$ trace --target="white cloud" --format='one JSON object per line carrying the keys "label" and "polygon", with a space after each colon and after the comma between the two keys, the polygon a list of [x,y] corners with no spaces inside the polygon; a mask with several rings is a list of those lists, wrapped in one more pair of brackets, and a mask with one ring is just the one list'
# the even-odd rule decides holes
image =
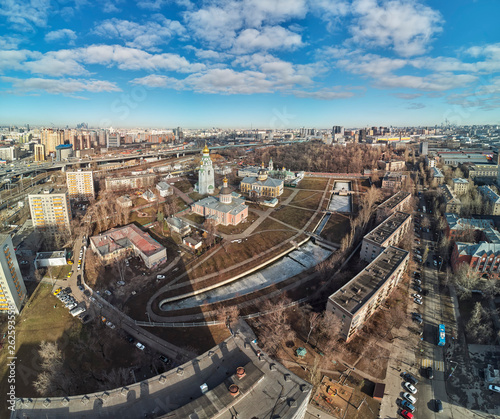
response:
{"label": "white cloud", "polygon": [[178,79],[173,78],[162,75],[150,75],[148,76],[134,79],[129,82],[135,84],[143,85],[148,87],[155,88],[161,87],[164,88],[172,88],[176,89],[181,87]]}
{"label": "white cloud", "polygon": [[32,31],[37,27],[46,27],[49,15],[51,9],[50,4],[50,0],[0,0],[0,16],[4,16],[9,23],[16,28],[25,31]]}
{"label": "white cloud", "polygon": [[23,69],[22,63],[28,59],[34,57],[41,57],[41,53],[34,52],[26,50],[0,50],[0,73],[4,70],[19,70]]}
{"label": "white cloud", "polygon": [[422,109],[426,107],[426,105],[422,103],[418,102],[411,102],[413,103],[409,103],[406,107],[406,109],[415,110]]}
{"label": "white cloud", "polygon": [[352,11],[355,17],[350,29],[355,43],[377,47],[391,48],[400,55],[405,57],[423,54],[427,50],[434,35],[442,30],[443,19],[439,12],[414,0],[355,0],[352,5]]}
{"label": "white cloud", "polygon": [[416,93],[396,93],[395,96],[401,99],[408,100],[412,100],[418,98],[422,96],[422,94]]}
{"label": "white cloud", "polygon": [[405,75],[401,76],[393,75],[388,75],[381,77],[375,82],[376,86],[383,88],[410,88],[425,91],[444,91],[453,89],[466,87],[477,80],[477,76],[465,74],[441,73],[424,76],[419,76]]}
{"label": "white cloud", "polygon": [[0,50],[4,50],[17,49],[17,48],[22,41],[23,43],[23,39],[17,36],[0,36]]}
{"label": "white cloud", "polygon": [[237,53],[259,50],[284,49],[293,49],[302,46],[301,35],[295,33],[280,26],[274,26],[272,27],[265,27],[259,30],[255,29],[246,29],[240,32],[236,39],[234,40],[233,51]]}
{"label": "white cloud", "polygon": [[77,38],[76,34],[73,30],[67,29],[59,29],[61,30],[52,31],[46,34],[45,36],[45,40],[46,42],[63,41],[68,41],[71,45],[76,38]]}
{"label": "white cloud", "polygon": [[174,36],[182,35],[186,32],[184,27],[177,21],[173,21],[159,15],[155,15],[153,20],[149,19],[147,23],[143,24],[126,20],[121,20],[115,18],[103,21],[95,26],[93,33],[105,38],[122,39],[126,41],[126,45],[133,48],[142,48],[150,50],[156,50],[159,45],[167,44]]}
{"label": "white cloud", "polygon": [[25,62],[24,67],[32,73],[52,76],[57,77],[68,75],[86,75],[90,73],[87,70],[73,59],[66,57],[62,59],[49,52],[38,60]]}
{"label": "white cloud", "polygon": [[15,93],[46,92],[52,94],[61,94],[68,95],[77,92],[87,91],[96,93],[99,92],[104,92],[121,91],[116,84],[111,82],[98,80],[68,79],[53,79],[33,78],[23,79],[11,77],[2,77],[1,79],[5,82],[12,83]]}

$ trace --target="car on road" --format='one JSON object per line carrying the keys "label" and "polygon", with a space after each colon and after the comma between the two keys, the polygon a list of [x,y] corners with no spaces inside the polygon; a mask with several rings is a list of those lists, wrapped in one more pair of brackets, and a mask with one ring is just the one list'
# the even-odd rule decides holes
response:
{"label": "car on road", "polygon": [[417,393],[417,389],[414,386],[414,385],[409,382],[405,382],[404,385],[407,391],[414,395],[415,394]]}
{"label": "car on road", "polygon": [[413,413],[415,411],[415,407],[409,401],[405,400],[402,400],[400,404],[402,408],[403,408]]}
{"label": "car on road", "polygon": [[25,260],[24,260],[19,263],[22,265],[27,265],[29,262]]}
{"label": "car on road", "polygon": [[107,326],[112,329],[115,329],[116,327],[112,322],[108,321],[106,322],[106,326]]}
{"label": "car on road", "polygon": [[410,412],[406,410],[402,410],[401,412],[401,416],[406,419],[414,419],[414,417],[413,413]]}
{"label": "car on road", "polygon": [[443,406],[441,400],[437,399],[435,401],[435,411],[439,413],[443,411]]}
{"label": "car on road", "polygon": [[143,343],[137,342],[135,346],[139,349],[142,350],[146,349],[145,348],[145,345],[141,344]]}
{"label": "car on road", "polygon": [[419,305],[422,305],[422,300],[417,298],[414,298],[414,302]]}
{"label": "car on road", "polygon": [[428,379],[433,379],[434,377],[433,372],[433,368],[430,366],[426,368],[426,374]]}
{"label": "car on road", "polygon": [[91,296],[90,295],[89,299],[91,302],[95,302],[96,301],[95,297]]}
{"label": "car on road", "polygon": [[165,279],[165,276],[163,275],[157,275],[157,279]]}
{"label": "car on road", "polygon": [[164,355],[160,355],[159,358],[163,363],[167,364],[169,363],[169,359],[165,356]]}
{"label": "car on road", "polygon": [[403,395],[404,398],[412,404],[415,404],[417,400],[416,399],[414,396],[407,392],[406,391]]}
{"label": "car on road", "polygon": [[491,391],[498,393],[500,393],[500,387],[495,385],[489,385],[488,388]]}

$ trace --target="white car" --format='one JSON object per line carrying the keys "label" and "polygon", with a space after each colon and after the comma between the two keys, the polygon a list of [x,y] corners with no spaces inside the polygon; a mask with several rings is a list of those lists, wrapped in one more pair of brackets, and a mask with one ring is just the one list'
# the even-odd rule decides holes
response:
{"label": "white car", "polygon": [[106,321],[106,326],[107,326],[112,329],[115,329],[116,326],[111,322],[109,320],[107,323]]}
{"label": "white car", "polygon": [[157,275],[157,279],[165,279],[165,276],[163,275]]}
{"label": "white car", "polygon": [[412,294],[412,298],[413,297],[420,300],[423,298],[418,294]]}
{"label": "white car", "polygon": [[408,391],[409,392],[414,395],[417,393],[417,389],[409,382],[405,382],[404,385],[404,386]]}
{"label": "white car", "polygon": [[404,398],[412,404],[415,404],[417,400],[416,399],[414,396],[407,392],[406,391],[403,395]]}
{"label": "white car", "polygon": [[137,342],[135,346],[139,349],[142,350],[146,349],[145,348],[145,347],[142,343],[138,342]]}
{"label": "white car", "polygon": [[488,389],[491,391],[495,392],[500,393],[500,387],[495,385],[490,385],[489,384]]}
{"label": "white car", "polygon": [[422,305],[422,300],[420,299],[414,298],[414,302],[419,305]]}

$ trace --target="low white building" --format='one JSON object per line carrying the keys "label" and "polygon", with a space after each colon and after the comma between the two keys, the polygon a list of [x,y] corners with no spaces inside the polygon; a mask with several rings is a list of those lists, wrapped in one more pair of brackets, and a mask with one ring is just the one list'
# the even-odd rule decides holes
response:
{"label": "low white building", "polygon": [[164,197],[169,196],[173,194],[173,188],[167,183],[163,181],[161,181],[156,185],[156,189],[158,190],[161,197]]}
{"label": "low white building", "polygon": [[67,264],[66,251],[55,251],[53,252],[38,252],[34,262],[36,270],[42,267],[57,266],[62,266]]}

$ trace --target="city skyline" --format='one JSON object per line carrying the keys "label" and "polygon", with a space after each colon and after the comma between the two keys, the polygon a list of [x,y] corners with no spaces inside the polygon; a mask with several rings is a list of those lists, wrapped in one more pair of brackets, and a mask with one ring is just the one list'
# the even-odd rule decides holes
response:
{"label": "city skyline", "polygon": [[439,125],[447,120],[458,125],[498,123],[500,98],[500,43],[491,42],[487,34],[495,33],[495,15],[500,5],[471,0],[445,1],[433,6],[423,1],[331,0],[250,1],[242,2],[232,0],[195,3],[188,0],[109,1],[103,4],[45,1],[27,6],[24,1],[13,0],[2,4],[0,14],[0,87],[3,97],[0,103],[1,124],[74,125],[85,120],[91,127],[160,127],[281,128],[384,125],[388,126]]}

